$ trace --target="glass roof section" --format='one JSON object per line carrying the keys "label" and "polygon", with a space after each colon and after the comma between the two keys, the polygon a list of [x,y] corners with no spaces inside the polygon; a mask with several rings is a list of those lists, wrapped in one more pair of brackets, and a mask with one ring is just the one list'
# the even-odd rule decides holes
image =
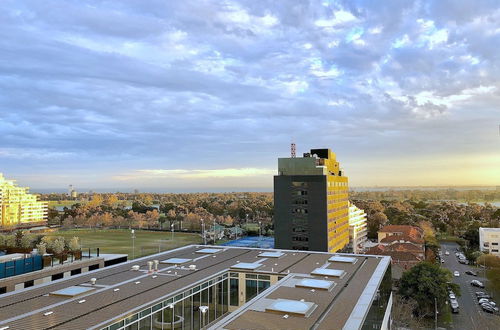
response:
{"label": "glass roof section", "polygon": [[286,314],[292,314],[305,316],[309,316],[312,312],[316,306],[314,303],[310,302],[294,300],[282,299],[277,299],[271,303],[267,308],[266,306],[266,311],[278,312]]}
{"label": "glass roof section", "polygon": [[280,252],[264,252],[257,255],[260,257],[277,258],[278,258],[284,255],[284,253]]}
{"label": "glass roof section", "polygon": [[353,257],[335,256],[333,256],[328,259],[328,260],[332,262],[336,262],[351,263],[355,263],[357,260],[357,258]]}
{"label": "glass roof section", "polygon": [[66,288],[55,291],[50,293],[50,295],[60,296],[71,297],[77,296],[93,290],[95,288],[91,287],[71,286]]}
{"label": "glass roof section", "polygon": [[309,288],[314,289],[329,290],[335,286],[336,284],[335,282],[326,280],[312,279],[306,278],[308,279],[303,279],[298,282],[295,286],[298,287]]}
{"label": "glass roof section", "polygon": [[335,269],[321,268],[316,268],[315,270],[311,272],[311,274],[316,275],[327,276],[340,277],[344,275],[346,271],[342,270]]}
{"label": "glass roof section", "polygon": [[165,260],[161,261],[161,263],[170,264],[181,264],[186,263],[192,261],[192,259],[182,258],[172,258]]}
{"label": "glass roof section", "polygon": [[259,263],[238,263],[230,267],[232,268],[241,269],[252,270],[256,269],[261,266],[263,265]]}
{"label": "glass roof section", "polygon": [[196,253],[209,254],[213,254],[221,251],[224,249],[209,248],[206,248],[196,251]]}

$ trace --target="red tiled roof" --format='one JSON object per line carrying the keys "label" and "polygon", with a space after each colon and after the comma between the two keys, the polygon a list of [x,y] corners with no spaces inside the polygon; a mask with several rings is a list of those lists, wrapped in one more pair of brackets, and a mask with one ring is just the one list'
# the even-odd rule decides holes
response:
{"label": "red tiled roof", "polygon": [[[418,256],[418,253],[423,253],[423,250],[416,250],[408,251],[403,248],[408,247],[405,245],[410,245],[416,247],[411,244],[405,243],[401,244],[400,243],[389,246],[384,246],[380,244],[369,249],[366,254],[391,256],[393,259],[393,261],[420,261],[423,259]],[[394,245],[398,245],[395,248]]]}
{"label": "red tiled roof", "polygon": [[421,228],[413,226],[405,225],[387,225],[380,229],[379,232],[392,233],[400,233],[404,235],[407,235],[414,238],[422,238],[423,236],[423,231]]}
{"label": "red tiled roof", "polygon": [[408,234],[404,234],[400,235],[395,235],[387,236],[380,241],[380,243],[389,243],[397,241],[401,241],[410,242],[418,244],[423,244],[424,242],[424,240],[420,238],[407,235]]}
{"label": "red tiled roof", "polygon": [[397,243],[390,245],[388,249],[385,250],[392,251],[407,252],[424,253],[424,251],[423,247],[420,247],[410,243]]}

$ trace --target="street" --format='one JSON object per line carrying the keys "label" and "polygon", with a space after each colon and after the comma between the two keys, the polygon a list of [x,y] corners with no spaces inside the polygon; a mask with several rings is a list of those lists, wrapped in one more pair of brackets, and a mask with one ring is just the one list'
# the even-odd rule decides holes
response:
{"label": "street", "polygon": [[[452,272],[459,271],[460,277],[453,277],[453,282],[459,284],[461,288],[461,297],[458,297],[459,309],[459,314],[453,314],[453,329],[470,329],[485,330],[487,329],[496,330],[500,329],[500,316],[484,312],[477,302],[475,291],[482,291],[492,295],[487,288],[482,289],[472,286],[470,283],[474,278],[486,285],[487,280],[483,276],[482,269],[478,269],[464,264],[460,264],[455,254],[458,244],[451,242],[441,242],[441,247],[442,257],[445,263],[441,264]],[[468,269],[478,273],[478,277],[465,274]],[[493,297],[496,303],[500,303],[498,297]],[[445,255],[445,251],[449,251],[449,255]]]}

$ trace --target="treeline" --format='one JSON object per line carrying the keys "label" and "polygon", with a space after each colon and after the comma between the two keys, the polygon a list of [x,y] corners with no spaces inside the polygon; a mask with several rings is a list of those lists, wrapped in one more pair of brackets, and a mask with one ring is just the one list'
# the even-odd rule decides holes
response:
{"label": "treeline", "polygon": [[80,250],[81,246],[78,237],[74,237],[70,239],[66,239],[60,236],[48,236],[31,234],[27,231],[17,231],[6,234],[0,233],[0,249],[18,249],[15,251],[23,251],[26,253],[35,248],[38,250],[39,254],[43,255],[48,252],[50,252],[59,255],[65,252],[75,252]]}
{"label": "treeline", "polygon": [[480,226],[487,227],[500,227],[500,209],[488,203],[484,205],[474,203],[468,204],[464,204],[452,201],[421,201],[407,200],[403,201],[395,200],[366,200],[356,199],[352,202],[367,213],[368,238],[377,238],[377,231],[383,226],[387,224],[404,225],[416,225],[423,221],[431,223],[437,234],[446,234],[454,236],[464,236],[470,239],[477,236],[474,244],[478,243],[478,234],[476,235]]}
{"label": "treeline", "polygon": [[397,190],[388,189],[383,191],[350,191],[350,197],[357,200],[361,199],[366,200],[397,200],[402,201],[406,200],[419,201],[449,201],[472,202],[489,202],[500,201],[500,189],[494,190],[463,190],[453,189],[441,189],[425,190],[419,189]]}
{"label": "treeline", "polygon": [[[61,225],[66,228],[81,227],[94,228],[98,227],[164,229],[174,228],[195,231],[200,231],[202,219],[208,227],[214,223],[230,226],[237,224],[262,222],[264,230],[269,230],[272,226],[273,202],[271,193],[233,193],[161,194],[93,194],[88,201],[80,201],[69,207],[64,207],[62,212],[49,207],[49,224]],[[43,200],[55,196],[51,195],[42,195]]]}

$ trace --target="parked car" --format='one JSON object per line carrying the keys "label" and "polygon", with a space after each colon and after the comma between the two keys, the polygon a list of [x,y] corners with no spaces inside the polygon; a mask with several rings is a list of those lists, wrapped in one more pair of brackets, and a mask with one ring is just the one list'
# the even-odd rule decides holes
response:
{"label": "parked car", "polygon": [[458,271],[454,271],[454,273],[453,273],[455,277],[459,277],[460,275]]}
{"label": "parked car", "polygon": [[477,292],[475,292],[475,295],[478,296],[479,295],[483,295],[487,293],[480,291]]}
{"label": "parked car", "polygon": [[456,299],[456,297],[454,293],[450,293],[449,296],[450,299]]}
{"label": "parked car", "polygon": [[481,282],[477,280],[473,280],[469,283],[473,286],[480,287],[480,288],[484,288],[484,284]]}
{"label": "parked car", "polygon": [[489,303],[489,300],[486,298],[482,298],[478,300],[478,304]]}
{"label": "parked car", "polygon": [[481,305],[481,306],[483,310],[483,311],[491,313],[495,313],[498,312],[498,308],[492,306],[487,304],[485,304]]}
{"label": "parked car", "polygon": [[478,276],[476,275],[478,274],[470,270],[468,270],[467,269],[466,274],[474,276]]}
{"label": "parked car", "polygon": [[459,311],[459,305],[457,301],[458,300],[453,299],[451,300],[450,301],[450,305],[453,313],[458,313]]}
{"label": "parked car", "polygon": [[478,295],[477,297],[478,301],[480,299],[486,298],[487,299],[491,299],[491,296],[487,294],[482,294],[484,295]]}
{"label": "parked car", "polygon": [[447,251],[446,250],[445,255],[449,255],[449,252]]}

